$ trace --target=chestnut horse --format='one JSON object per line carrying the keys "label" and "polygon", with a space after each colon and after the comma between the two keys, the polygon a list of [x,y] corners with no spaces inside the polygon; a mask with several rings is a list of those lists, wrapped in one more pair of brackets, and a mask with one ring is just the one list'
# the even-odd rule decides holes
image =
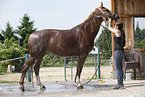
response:
{"label": "chestnut horse", "polygon": [[45,53],[48,52],[58,56],[64,57],[67,56],[78,56],[79,58],[78,62],[76,75],[75,78],[75,82],[77,83],[77,87],[80,88],[83,86],[80,83],[80,77],[82,70],[84,62],[88,54],[93,48],[94,44],[94,40],[99,30],[100,26],[103,21],[108,19],[108,17],[112,19],[112,20],[116,20],[118,19],[118,15],[110,11],[101,4],[102,5],[98,8],[96,8],[84,22],[69,30],[63,30],[49,29],[38,31],[35,32],[31,34],[28,40],[29,52],[30,56],[28,60],[23,66],[23,68],[21,78],[19,84],[20,84],[20,88],[23,92],[24,90],[24,78],[27,71],[30,66],[35,62],[34,67],[37,83],[40,87],[40,89],[45,89],[45,86],[41,84],[39,76],[39,72],[41,60],[42,60]]}

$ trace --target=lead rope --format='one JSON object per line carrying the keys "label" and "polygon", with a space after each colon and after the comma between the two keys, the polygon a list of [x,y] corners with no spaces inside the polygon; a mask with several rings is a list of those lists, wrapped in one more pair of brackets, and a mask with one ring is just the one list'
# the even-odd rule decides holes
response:
{"label": "lead rope", "polygon": [[[105,29],[103,42],[102,52],[103,52],[105,39],[106,29],[106,25],[107,23],[106,22],[109,22],[105,20],[104,19],[105,23]],[[85,85],[89,83],[94,77],[98,70],[98,65],[97,68],[95,71],[95,72],[91,78],[92,79],[90,79],[85,83],[81,85]],[[101,59],[100,57],[100,61],[101,63]]]}
{"label": "lead rope", "polygon": [[[85,85],[89,83],[94,77],[98,70],[98,66],[96,70],[95,71],[95,72],[91,78],[85,83],[81,84],[81,85]],[[71,86],[77,86],[74,84],[69,84],[59,83],[59,81],[56,81],[56,83],[60,85]]]}
{"label": "lead rope", "polygon": [[98,65],[97,68],[95,71],[95,72],[91,78],[92,79],[90,79],[85,83],[81,85],[86,85],[87,84],[93,79],[96,74],[98,70]]}

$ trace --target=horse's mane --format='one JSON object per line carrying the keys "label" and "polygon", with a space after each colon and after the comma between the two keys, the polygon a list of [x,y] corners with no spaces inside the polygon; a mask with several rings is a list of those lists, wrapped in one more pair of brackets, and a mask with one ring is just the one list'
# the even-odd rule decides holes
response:
{"label": "horse's mane", "polygon": [[95,11],[92,12],[84,22],[79,25],[84,25],[85,22],[86,24],[87,20],[88,22],[90,18],[91,18],[96,14],[97,14],[98,7],[97,9],[96,7]]}

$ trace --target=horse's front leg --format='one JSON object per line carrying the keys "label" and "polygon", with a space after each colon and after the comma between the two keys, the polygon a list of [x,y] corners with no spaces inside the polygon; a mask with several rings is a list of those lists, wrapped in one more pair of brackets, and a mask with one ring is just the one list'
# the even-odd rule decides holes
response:
{"label": "horse's front leg", "polygon": [[82,70],[85,60],[87,56],[88,55],[81,55],[80,57],[79,55],[78,65],[77,66],[77,70],[75,78],[75,82],[77,83],[77,88],[79,89],[83,88],[83,87],[80,82],[80,78]]}

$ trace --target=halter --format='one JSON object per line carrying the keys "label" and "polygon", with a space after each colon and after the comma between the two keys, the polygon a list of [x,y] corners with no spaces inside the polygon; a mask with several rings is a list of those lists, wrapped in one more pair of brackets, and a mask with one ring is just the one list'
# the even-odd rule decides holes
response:
{"label": "halter", "polygon": [[[104,14],[101,15],[106,15],[106,17],[108,17],[106,13],[100,8],[96,8]],[[103,18],[103,17],[99,15],[94,17],[101,18],[99,17]],[[103,19],[105,22],[105,23],[109,23],[107,20]],[[112,26],[112,23],[111,24]]]}
{"label": "halter", "polygon": [[[108,17],[106,13],[100,8],[96,8],[104,14],[101,15],[106,15],[104,16]],[[100,17],[104,18],[102,16],[98,15],[98,16],[95,17]],[[103,20],[106,22],[109,22],[105,20]]]}
{"label": "halter", "polygon": [[107,14],[105,13],[104,12],[102,9],[98,8],[103,14]]}

